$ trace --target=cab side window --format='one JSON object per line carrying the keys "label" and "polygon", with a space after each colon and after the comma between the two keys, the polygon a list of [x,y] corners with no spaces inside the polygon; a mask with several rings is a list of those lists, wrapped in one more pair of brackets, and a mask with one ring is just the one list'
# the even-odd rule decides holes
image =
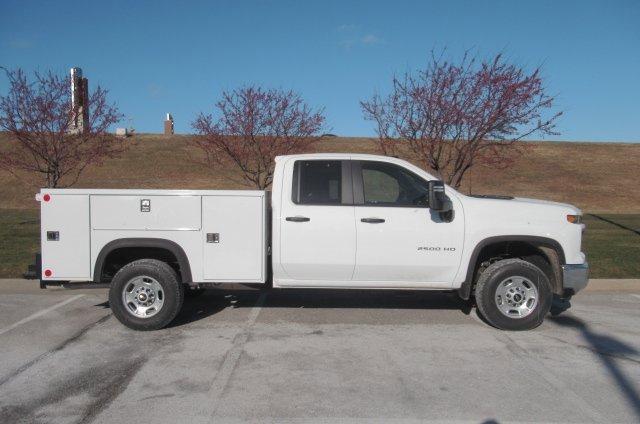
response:
{"label": "cab side window", "polygon": [[397,165],[383,162],[365,161],[361,161],[361,166],[363,201],[363,205],[374,206],[420,207],[428,207],[428,186],[426,181],[402,167]]}
{"label": "cab side window", "polygon": [[293,203],[311,205],[338,205],[342,204],[342,161],[308,160],[310,161],[297,161],[294,166],[293,197]]}

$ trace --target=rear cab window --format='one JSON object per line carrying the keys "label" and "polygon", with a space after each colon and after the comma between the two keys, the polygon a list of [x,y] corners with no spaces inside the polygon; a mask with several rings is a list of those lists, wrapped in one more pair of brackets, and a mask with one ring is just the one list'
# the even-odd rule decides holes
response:
{"label": "rear cab window", "polygon": [[302,205],[350,205],[353,203],[352,198],[351,179],[349,161],[339,160],[299,160],[295,162],[293,176],[292,199],[294,203]]}

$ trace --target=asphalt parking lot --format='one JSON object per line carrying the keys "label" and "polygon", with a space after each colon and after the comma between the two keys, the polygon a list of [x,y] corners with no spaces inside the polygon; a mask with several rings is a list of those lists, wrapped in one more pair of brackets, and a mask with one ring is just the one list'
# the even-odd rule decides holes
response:
{"label": "asphalt parking lot", "polygon": [[159,423],[249,421],[343,421],[592,422],[639,422],[640,410],[640,291],[586,292],[574,297],[570,310],[549,319],[537,330],[521,333],[507,333],[490,328],[452,294],[421,292],[226,292],[208,291],[204,296],[188,301],[174,324],[166,330],[144,333],[128,330],[111,315],[105,290],[37,289],[37,282],[2,281],[0,287],[0,422],[97,423],[128,422]]}

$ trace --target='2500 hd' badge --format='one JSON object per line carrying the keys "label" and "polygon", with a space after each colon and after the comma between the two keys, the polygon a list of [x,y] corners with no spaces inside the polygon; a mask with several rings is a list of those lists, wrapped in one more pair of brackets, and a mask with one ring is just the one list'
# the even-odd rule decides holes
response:
{"label": "'2500 hd' badge", "polygon": [[429,246],[420,246],[416,249],[419,251],[443,251],[452,252],[456,250],[456,248],[454,247],[449,247]]}

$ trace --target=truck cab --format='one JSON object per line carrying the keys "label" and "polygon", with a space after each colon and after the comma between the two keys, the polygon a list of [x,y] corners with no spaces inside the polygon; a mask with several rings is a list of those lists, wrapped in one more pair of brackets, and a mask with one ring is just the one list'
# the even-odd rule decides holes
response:
{"label": "truck cab", "polygon": [[463,250],[465,226],[464,209],[452,189],[444,189],[451,203],[449,215],[429,208],[429,184],[434,178],[408,163],[394,158],[365,155],[316,154],[281,157],[277,159],[274,180],[281,184],[277,190],[274,184],[272,203],[274,287],[428,288],[451,289],[460,266]]}
{"label": "truck cab", "polygon": [[551,307],[552,296],[570,297],[587,284],[588,266],[580,245],[582,234],[581,211],[571,205],[505,196],[465,196],[418,167],[397,158],[360,154],[307,154],[276,157],[272,192],[246,190],[114,190],[43,189],[39,195],[42,214],[42,282],[91,281],[110,284],[110,303],[117,318],[129,327],[140,330],[163,328],[179,312],[185,294],[212,284],[243,283],[276,288],[391,289],[454,290],[465,300],[474,299],[480,313],[494,326],[508,330],[530,329],[540,324]]}

